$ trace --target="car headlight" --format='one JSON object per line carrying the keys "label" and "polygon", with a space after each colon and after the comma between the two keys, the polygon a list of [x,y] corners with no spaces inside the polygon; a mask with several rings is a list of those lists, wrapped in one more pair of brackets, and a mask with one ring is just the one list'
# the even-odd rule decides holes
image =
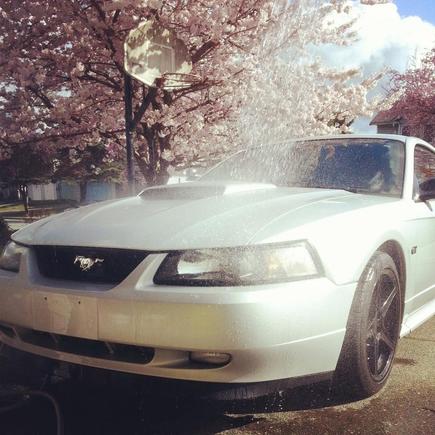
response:
{"label": "car headlight", "polygon": [[2,255],[0,257],[0,269],[8,270],[9,271],[18,272],[20,264],[22,254],[24,253],[27,248],[12,241],[10,241],[6,246],[3,251]]}
{"label": "car headlight", "polygon": [[170,285],[201,286],[236,286],[283,282],[300,279],[316,278],[322,274],[320,263],[314,251],[306,241],[299,241],[290,244],[270,245],[263,245],[235,248],[201,249],[169,253],[159,268],[154,278],[154,283]]}

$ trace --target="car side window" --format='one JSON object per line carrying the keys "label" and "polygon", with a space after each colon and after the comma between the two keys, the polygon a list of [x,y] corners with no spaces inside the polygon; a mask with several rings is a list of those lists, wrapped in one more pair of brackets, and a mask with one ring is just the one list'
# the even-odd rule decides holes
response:
{"label": "car side window", "polygon": [[423,146],[419,145],[415,147],[414,158],[414,192],[418,194],[425,192],[431,191],[435,191],[435,153],[429,149]]}

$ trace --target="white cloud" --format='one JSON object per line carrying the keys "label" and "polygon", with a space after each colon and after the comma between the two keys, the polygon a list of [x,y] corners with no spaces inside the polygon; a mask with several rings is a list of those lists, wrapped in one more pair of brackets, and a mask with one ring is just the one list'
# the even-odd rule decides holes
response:
{"label": "white cloud", "polygon": [[[392,69],[402,72],[416,64],[428,50],[435,46],[435,26],[416,16],[401,17],[396,5],[392,3],[370,6],[362,5],[354,0],[355,10],[359,17],[356,27],[358,39],[352,46],[342,47],[328,47],[319,52],[331,66],[341,68],[356,67],[362,69],[364,76],[368,76],[386,68]],[[373,128],[368,127],[368,119],[359,119],[354,126],[354,130],[360,132],[372,132]],[[380,85],[376,92],[383,92]]]}
{"label": "white cloud", "polygon": [[435,26],[415,16],[401,18],[396,5],[392,3],[370,6],[362,5],[356,2],[355,9],[359,16],[356,28],[358,36],[358,41],[347,47],[333,49],[325,53],[329,63],[337,66],[354,67],[362,67],[365,73],[371,73],[380,70],[385,67],[392,68],[403,72],[407,67],[411,66],[414,58],[420,59],[424,53],[435,45]]}

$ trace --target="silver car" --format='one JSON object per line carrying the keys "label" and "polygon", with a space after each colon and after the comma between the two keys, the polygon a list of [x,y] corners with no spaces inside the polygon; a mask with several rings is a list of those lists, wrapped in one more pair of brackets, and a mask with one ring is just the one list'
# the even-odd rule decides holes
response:
{"label": "silver car", "polygon": [[435,314],[435,147],[411,136],[341,136],[298,140],[249,148],[222,162],[196,182],[148,188],[135,197],[91,205],[40,220],[15,233],[0,259],[0,340],[10,346],[49,358],[112,370],[219,386],[223,384],[255,397],[265,384],[275,390],[326,380],[346,387],[360,398],[376,393],[385,383],[392,367],[397,341]]}

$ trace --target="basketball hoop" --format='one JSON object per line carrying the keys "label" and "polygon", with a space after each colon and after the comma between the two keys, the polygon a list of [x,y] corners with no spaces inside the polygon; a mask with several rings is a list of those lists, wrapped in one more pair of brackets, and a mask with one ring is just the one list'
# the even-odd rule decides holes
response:
{"label": "basketball hoop", "polygon": [[156,79],[163,79],[163,88],[170,90],[182,89],[191,85],[195,78],[190,73],[192,65],[187,48],[183,42],[179,39],[170,31],[159,26],[153,21],[148,21],[143,23],[131,31],[127,37],[124,44],[124,67],[126,72],[136,79],[149,86],[156,86]]}

